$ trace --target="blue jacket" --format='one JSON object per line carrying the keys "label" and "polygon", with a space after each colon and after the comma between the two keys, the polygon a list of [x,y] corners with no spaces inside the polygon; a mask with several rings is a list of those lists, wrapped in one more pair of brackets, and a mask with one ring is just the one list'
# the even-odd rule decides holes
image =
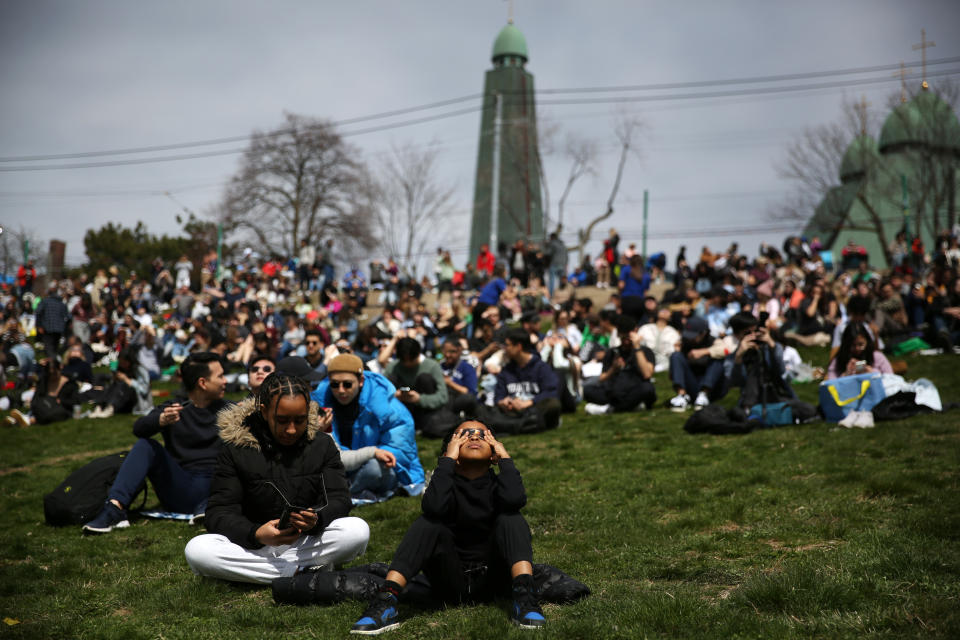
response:
{"label": "blue jacket", "polygon": [[[425,474],[418,455],[413,418],[407,409],[395,396],[396,387],[385,377],[376,373],[364,371],[364,383],[359,396],[359,412],[353,427],[352,449],[374,446],[390,451],[396,458],[396,471],[399,483],[409,495],[420,495],[425,487]],[[311,399],[326,407],[332,407],[336,401],[329,389],[329,379],[324,379],[311,395]],[[337,423],[334,417],[332,435],[341,449],[345,448],[339,440]]]}

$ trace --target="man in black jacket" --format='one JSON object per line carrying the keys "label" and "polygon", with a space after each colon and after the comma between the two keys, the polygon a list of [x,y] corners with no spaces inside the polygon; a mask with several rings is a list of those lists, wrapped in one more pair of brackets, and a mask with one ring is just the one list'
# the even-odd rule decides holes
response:
{"label": "man in black jacket", "polygon": [[[422,514],[408,530],[395,553],[384,584],[351,630],[353,634],[374,635],[399,627],[398,596],[408,582],[422,570],[429,580],[433,594],[446,603],[486,601],[509,591],[513,599],[511,621],[523,628],[539,628],[546,620],[534,594],[531,531],[520,510],[526,503],[526,495],[520,474],[505,448],[483,423],[468,420],[446,438],[443,453],[422,500]],[[500,466],[498,475],[491,468],[492,463]]]}
{"label": "man in black jacket", "polygon": [[[139,439],[126,457],[108,493],[108,500],[98,516],[82,527],[85,534],[100,534],[129,526],[127,508],[146,479],[150,479],[158,498],[165,509],[183,513],[202,514],[210,491],[210,485],[220,445],[216,422],[217,413],[229,404],[223,400],[226,383],[222,366],[217,355],[209,352],[198,352],[186,357],[179,370],[189,399],[163,403],[134,423],[133,432]],[[163,444],[151,437],[158,433],[162,434]]]}
{"label": "man in black jacket", "polygon": [[218,459],[205,521],[209,533],[191,539],[185,549],[186,560],[196,574],[232,581],[266,584],[277,578],[293,576],[298,571],[344,563],[364,553],[369,537],[369,527],[363,519],[347,516],[352,506],[344,468],[335,442],[324,431],[333,418],[328,411],[321,419],[318,405],[309,401],[311,390],[306,381],[276,371],[263,382],[259,394],[222,413],[217,420],[224,443]]}

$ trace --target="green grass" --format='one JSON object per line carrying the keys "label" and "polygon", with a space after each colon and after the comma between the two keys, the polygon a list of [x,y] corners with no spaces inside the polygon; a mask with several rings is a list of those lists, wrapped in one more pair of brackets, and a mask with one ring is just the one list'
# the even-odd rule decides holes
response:
{"label": "green grass", "polygon": [[[552,563],[591,586],[594,595],[572,606],[546,606],[549,625],[537,638],[666,638],[957,637],[960,633],[960,412],[918,417],[869,430],[837,428],[824,423],[763,431],[745,436],[688,436],[682,429],[684,417],[659,408],[650,412],[610,417],[566,416],[559,430],[505,441],[524,477],[530,501],[525,511],[534,533],[535,561]],[[132,443],[129,416],[4,431],[0,467],[0,617],[19,622],[0,625],[1,637],[342,638],[364,607],[359,603],[299,608],[273,605],[269,589],[227,584],[192,576],[183,559],[183,545],[198,531],[183,524],[142,520],[108,536],[84,538],[77,527],[57,529],[43,524],[42,497],[72,469],[100,453],[128,448]],[[434,611],[405,610],[404,624],[391,638],[499,638],[532,636],[510,626],[503,603]],[[403,531],[419,512],[418,499],[396,499],[353,511],[372,525],[369,552],[357,562],[388,561]],[[910,358],[908,378],[928,377],[937,384],[945,401],[958,401],[958,357]],[[425,440],[420,453],[426,467],[433,468],[439,443]],[[816,402],[816,385],[797,386],[802,398]],[[665,378],[657,379],[661,401],[671,395]]]}

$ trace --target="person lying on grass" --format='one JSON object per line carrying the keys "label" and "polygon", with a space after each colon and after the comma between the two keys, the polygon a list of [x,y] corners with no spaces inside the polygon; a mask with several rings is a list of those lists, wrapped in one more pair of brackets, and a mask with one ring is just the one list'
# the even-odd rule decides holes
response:
{"label": "person lying on grass", "polygon": [[278,371],[270,374],[261,385],[257,398],[248,399],[218,415],[218,424],[223,445],[218,458],[205,520],[209,533],[192,538],[185,548],[187,562],[196,574],[230,581],[268,584],[275,579],[346,562],[364,553],[369,537],[368,524],[360,518],[347,517],[352,506],[345,473],[336,444],[324,430],[330,420],[329,413],[321,419],[317,405],[309,401],[311,389],[307,381]]}
{"label": "person lying on grass", "polygon": [[[496,596],[512,593],[513,602],[511,616],[513,622],[523,628],[538,628],[545,624],[545,619],[534,592],[531,535],[530,529],[520,510],[527,502],[521,477],[505,447],[483,423],[468,420],[446,437],[436,470],[422,500],[422,514],[408,529],[395,553],[384,583],[363,614],[350,630],[352,634],[375,635],[399,626],[398,597],[408,582],[422,570],[429,580],[433,594],[441,601],[452,604],[492,600]],[[490,467],[498,464],[500,472],[495,474]]]}

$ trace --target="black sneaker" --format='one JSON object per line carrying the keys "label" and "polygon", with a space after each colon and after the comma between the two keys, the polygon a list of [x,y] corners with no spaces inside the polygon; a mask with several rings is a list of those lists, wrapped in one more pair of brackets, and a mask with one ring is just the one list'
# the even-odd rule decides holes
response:
{"label": "black sneaker", "polygon": [[538,629],[544,626],[546,622],[543,612],[532,590],[525,588],[515,588],[513,590],[513,605],[511,618],[512,622],[521,628],[526,629]]}
{"label": "black sneaker", "polygon": [[126,510],[122,509],[118,507],[108,500],[99,514],[92,520],[87,523],[82,527],[82,531],[87,534],[102,534],[107,533],[117,528],[126,528],[130,526],[128,519]]}
{"label": "black sneaker", "polygon": [[350,631],[351,634],[368,635],[375,635],[395,629],[399,626],[398,603],[397,597],[387,591],[379,591],[364,612],[362,616],[353,626]]}

